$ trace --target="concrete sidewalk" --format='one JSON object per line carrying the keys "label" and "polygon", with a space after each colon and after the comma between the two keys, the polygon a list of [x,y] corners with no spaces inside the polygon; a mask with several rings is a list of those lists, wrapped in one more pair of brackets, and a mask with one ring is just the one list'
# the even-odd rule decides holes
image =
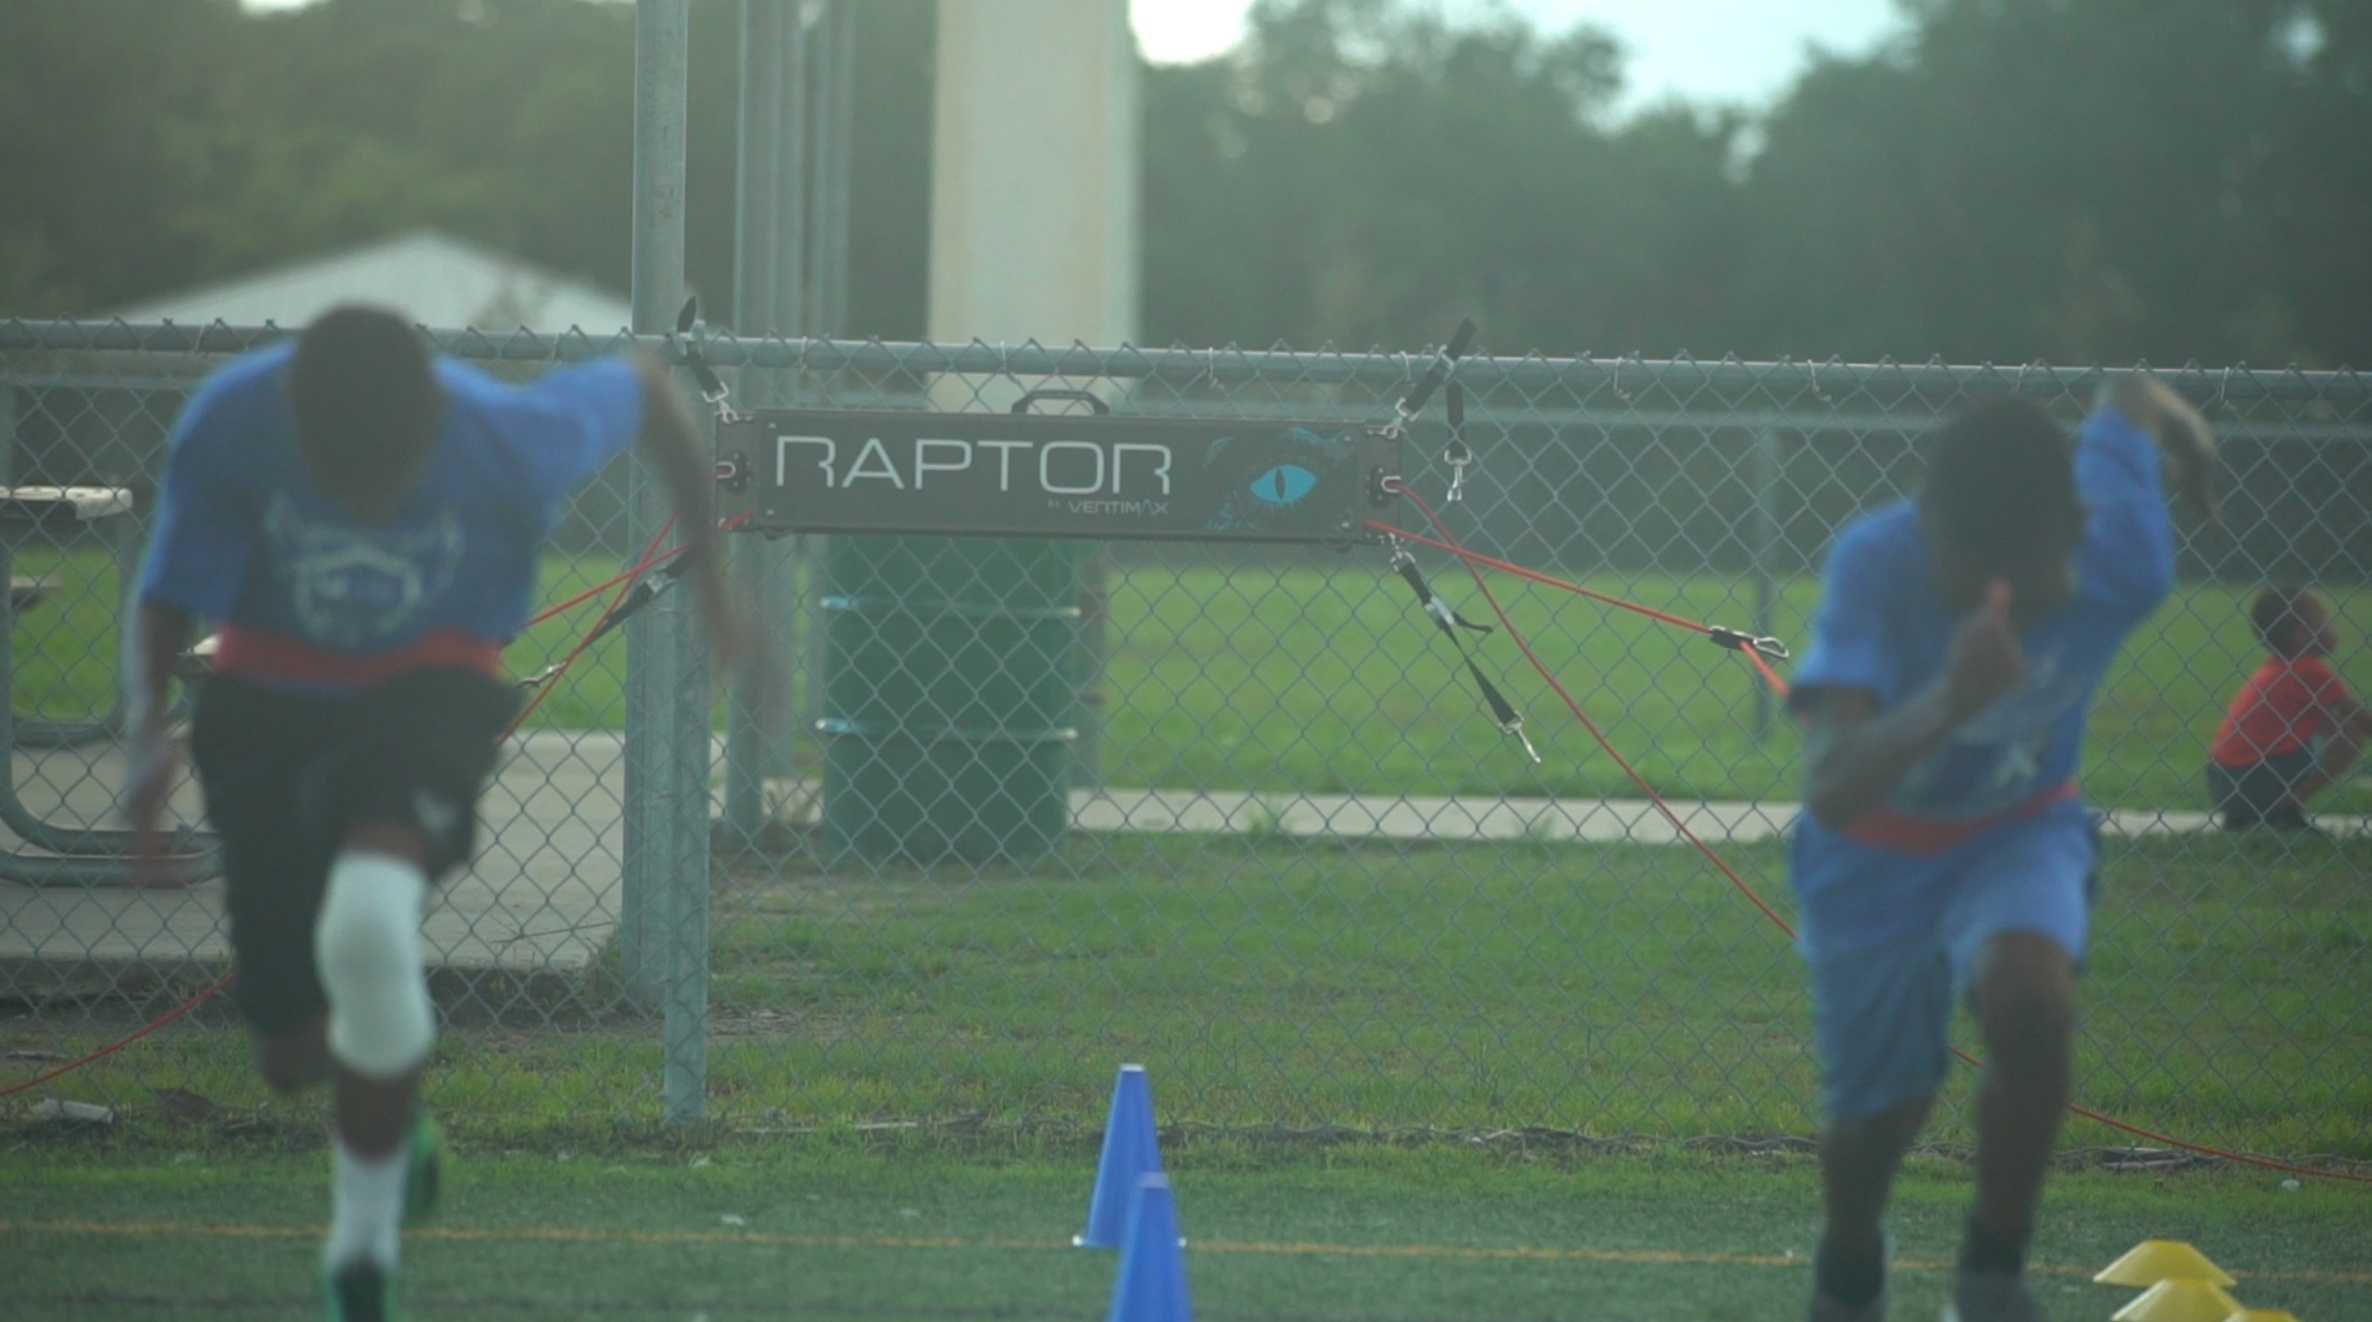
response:
{"label": "concrete sidewalk", "polygon": [[[485,835],[477,863],[441,886],[425,922],[425,941],[438,968],[578,979],[591,968],[618,930],[622,852],[623,740],[614,733],[541,732],[514,741],[483,804]],[[1666,846],[1684,843],[1672,821],[1645,800],[1392,796],[1144,789],[1074,790],[1070,801],[1073,829],[1092,832],[1201,833],[1442,843],[1519,841]],[[115,888],[33,888],[0,882],[0,996],[64,978],[112,977],[126,967],[217,966],[227,953],[218,881],[175,892]],[[14,758],[21,798],[37,816],[67,826],[107,826],[119,822],[114,799],[122,764],[112,744],[77,749],[21,751]],[[1783,833],[1798,812],[1794,803],[1681,801],[1669,805],[1681,823],[1712,847],[1769,841]],[[2107,814],[2108,830],[2123,836],[2161,836],[2212,830],[2205,812],[2115,810]],[[767,788],[793,824],[814,824],[819,787],[813,781],[777,781]],[[2320,822],[2336,836],[2372,836],[2372,820],[2324,817]],[[194,792],[185,788],[176,805],[187,816],[197,812]]]}
{"label": "concrete sidewalk", "polygon": [[[1441,842],[1521,841],[1668,845],[1686,843],[1673,818],[1708,845],[1757,843],[1782,835],[1800,811],[1794,802],[1671,800],[1669,818],[1647,800],[1379,796],[1113,789],[1072,792],[1073,828],[1094,831],[1277,833],[1297,837],[1376,838]],[[2216,829],[2205,811],[2112,809],[2103,814],[2108,833],[2128,837],[2188,834]],[[2317,822],[2333,836],[2372,836],[2372,818],[2321,816]]]}

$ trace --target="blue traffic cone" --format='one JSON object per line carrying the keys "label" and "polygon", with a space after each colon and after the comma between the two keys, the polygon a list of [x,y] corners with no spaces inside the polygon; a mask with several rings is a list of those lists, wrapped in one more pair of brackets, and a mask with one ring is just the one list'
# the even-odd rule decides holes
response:
{"label": "blue traffic cone", "polygon": [[1074,1238],[1075,1246],[1118,1249],[1125,1243],[1130,1208],[1140,1175],[1161,1173],[1148,1077],[1142,1065],[1122,1065],[1117,1078],[1085,1231]]}
{"label": "blue traffic cone", "polygon": [[1139,1178],[1131,1210],[1108,1322],[1192,1322],[1187,1283],[1172,1191],[1166,1176],[1150,1172]]}

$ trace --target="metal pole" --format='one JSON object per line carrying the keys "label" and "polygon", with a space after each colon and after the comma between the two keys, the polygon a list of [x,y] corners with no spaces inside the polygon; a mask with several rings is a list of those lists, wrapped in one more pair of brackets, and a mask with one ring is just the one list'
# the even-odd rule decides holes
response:
{"label": "metal pole", "polygon": [[[1779,523],[1777,505],[1780,480],[1780,456],[1777,432],[1765,428],[1755,434],[1751,467],[1754,503],[1751,539],[1754,588],[1754,633],[1765,636],[1775,634],[1775,559],[1778,548]],[[1766,685],[1758,682],[1755,686],[1755,742],[1760,745],[1771,736],[1776,718],[1774,696]]]}
{"label": "metal pole", "polygon": [[785,6],[795,0],[742,0],[737,147],[737,216],[735,245],[735,324],[741,335],[762,336],[774,330],[777,251],[773,242],[781,196],[777,173],[781,163],[777,140],[782,127],[783,45],[781,29],[786,20]]}
{"label": "metal pole", "polygon": [[711,809],[710,773],[714,757],[711,728],[711,657],[688,593],[675,592],[652,603],[665,608],[662,638],[675,646],[674,668],[678,681],[670,724],[676,737],[669,797],[674,806],[670,839],[674,847],[665,910],[668,945],[663,984],[663,1105],[666,1124],[683,1126],[705,1118],[709,1016]]}
{"label": "metal pole", "polygon": [[[624,895],[621,936],[628,996],[663,1011],[663,1106],[669,1124],[696,1120],[704,1113],[706,1020],[706,672],[692,667],[681,593],[670,593],[628,622]],[[684,294],[689,0],[637,0],[632,280],[633,329],[646,335],[670,330]],[[629,550],[638,550],[665,520],[667,502],[660,484],[639,457],[630,471]],[[686,755],[687,734],[702,746],[696,766]],[[704,716],[687,732],[683,718],[687,706]]]}
{"label": "metal pole", "polygon": [[[805,233],[809,123],[805,0],[790,0],[781,31],[781,121],[777,134],[779,199],[776,207],[774,329],[785,336],[803,335],[806,326]],[[807,538],[799,537],[760,542],[768,556],[771,591],[760,601],[761,621],[786,664],[781,710],[792,717],[766,741],[764,765],[769,776],[793,776],[803,694],[815,686],[810,676],[802,582],[811,544]],[[776,373],[774,404],[790,404],[805,384],[796,371]]]}
{"label": "metal pole", "polygon": [[1113,568],[1110,547],[1098,541],[1081,546],[1077,554],[1080,585],[1078,668],[1076,726],[1071,783],[1075,787],[1101,791],[1105,785],[1102,748],[1107,700],[1105,662],[1109,631],[1109,593]]}
{"label": "metal pole", "polygon": [[[805,278],[802,305],[804,333],[819,338],[835,336],[845,330],[834,290],[843,283],[835,277],[833,237],[850,145],[841,131],[840,98],[852,72],[842,63],[843,52],[853,52],[854,5],[838,0],[816,0],[807,9],[817,20],[808,28],[804,64],[812,80],[805,99],[808,135],[804,232],[800,237]],[[810,730],[826,715],[825,688],[830,670],[825,628],[821,613],[822,567],[830,550],[827,537],[801,538],[810,589],[803,604],[803,652],[807,725]],[[844,43],[839,36],[843,22],[849,23],[849,40]]]}
{"label": "metal pole", "polygon": [[[737,182],[735,321],[739,334],[762,337],[775,331],[780,183],[776,173],[781,163],[783,27],[787,0],[742,0]],[[765,823],[765,736],[754,695],[767,678],[752,667],[735,676],[729,692],[726,719],[724,835],[736,851],[751,851],[759,845]],[[758,537],[733,538],[731,561],[736,579],[751,601],[766,602],[770,595],[771,548]],[[744,368],[737,375],[738,394],[747,403],[768,397],[768,370]]]}
{"label": "metal pole", "polygon": [[825,127],[832,140],[829,175],[825,181],[828,202],[824,240],[824,266],[820,276],[827,330],[834,335],[846,335],[848,328],[848,299],[857,11],[854,0],[836,0],[830,11],[830,46],[828,54],[834,67],[827,86],[830,94]]}
{"label": "metal pole", "polygon": [[776,177],[779,190],[772,241],[776,285],[772,306],[774,331],[791,337],[807,332],[805,245],[810,126],[808,61],[809,49],[806,0],[789,0],[780,35],[780,120],[776,135],[778,154]]}
{"label": "metal pole", "polygon": [[855,6],[845,0],[829,0],[811,41],[815,70],[812,104],[814,142],[807,241],[809,266],[807,308],[811,334],[832,337],[845,332],[845,269],[848,247],[848,195],[853,117],[853,62],[855,47]]}

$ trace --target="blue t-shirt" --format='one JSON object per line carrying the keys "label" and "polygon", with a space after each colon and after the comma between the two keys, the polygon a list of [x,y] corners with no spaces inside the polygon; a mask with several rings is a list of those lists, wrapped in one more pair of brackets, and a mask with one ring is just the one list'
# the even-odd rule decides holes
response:
{"label": "blue t-shirt", "polygon": [[268,639],[274,662],[258,680],[337,692],[438,641],[459,639],[500,646],[521,630],[529,612],[540,552],[568,493],[632,441],[641,427],[640,375],[628,360],[612,359],[554,369],[527,386],[509,385],[457,360],[439,359],[434,370],[448,400],[442,430],[419,481],[386,525],[368,528],[352,521],[312,482],[297,451],[284,382],[294,345],[284,344],[243,357],[220,370],[191,398],[174,431],[139,595],[221,624],[251,640]]}
{"label": "blue t-shirt", "polygon": [[[1973,718],[1907,774],[1881,813],[1915,828],[1934,823],[1944,835],[2028,805],[2070,780],[2077,768],[2091,697],[2125,639],[2172,591],[2175,557],[2173,530],[2161,489],[2159,454],[2151,438],[2113,410],[2088,418],[2075,451],[2075,480],[2087,514],[2076,558],[2076,591],[2066,607],[2020,631],[2028,671],[2020,687]],[[1920,692],[1942,673],[1956,623],[1936,594],[1932,561],[1916,504],[1903,501],[1856,519],[1839,532],[1831,552],[1811,646],[1794,680],[1798,697],[1823,688],[1857,688],[1872,693],[1881,710]],[[1952,856],[1976,841],[1930,854],[1868,844],[1828,829],[1806,814],[1797,821],[1791,873],[1811,933],[1824,942],[1876,941],[1897,934],[1924,908],[1921,890],[1952,872]],[[2081,811],[2071,803],[2041,814],[2057,820]],[[2019,829],[2021,818],[1986,828]]]}

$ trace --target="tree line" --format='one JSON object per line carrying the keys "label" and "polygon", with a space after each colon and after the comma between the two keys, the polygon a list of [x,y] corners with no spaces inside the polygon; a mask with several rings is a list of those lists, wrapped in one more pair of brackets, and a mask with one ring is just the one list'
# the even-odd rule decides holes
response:
{"label": "tree line", "polygon": [[[1820,58],[1767,113],[1677,104],[1618,116],[1623,54],[1601,31],[1547,32],[1502,8],[1445,14],[1422,0],[1258,0],[1242,47],[1205,63],[1144,71],[1144,340],[1155,343],[1417,347],[1473,314],[1497,351],[2034,361],[2372,365],[2372,7],[2359,0],[1905,0],[1902,36],[1866,56]],[[12,0],[0,9],[0,315],[96,314],[138,299],[427,224],[617,288],[628,283],[633,6],[601,0],[331,0],[299,11],[249,15],[232,0]],[[867,0],[860,5],[850,332],[908,339],[924,326],[934,0]],[[730,324],[738,3],[694,0],[688,214],[690,277]]]}

